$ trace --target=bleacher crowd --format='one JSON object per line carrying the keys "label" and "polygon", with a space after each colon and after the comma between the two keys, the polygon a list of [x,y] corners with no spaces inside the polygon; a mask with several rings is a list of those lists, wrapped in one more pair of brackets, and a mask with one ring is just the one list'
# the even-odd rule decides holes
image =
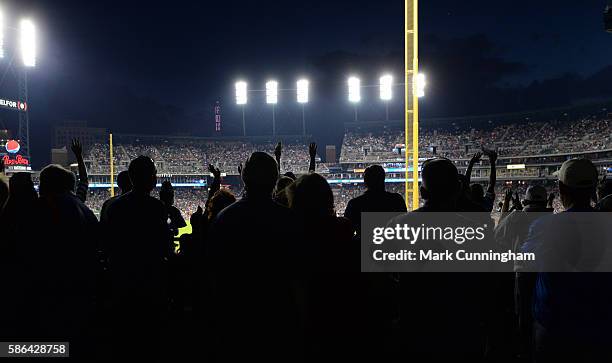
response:
{"label": "bleacher crowd", "polygon": [[[502,156],[540,155],[582,151],[594,151],[612,148],[612,131],[609,119],[587,118],[574,121],[529,122],[505,124],[475,129],[468,124],[454,127],[436,128],[425,126],[419,130],[419,156],[426,157],[442,156],[452,159],[468,159],[471,155],[482,147],[497,151]],[[344,137],[340,158],[340,162],[380,162],[404,159],[400,151],[406,141],[403,130],[386,129],[381,131],[365,132],[347,132]]]}

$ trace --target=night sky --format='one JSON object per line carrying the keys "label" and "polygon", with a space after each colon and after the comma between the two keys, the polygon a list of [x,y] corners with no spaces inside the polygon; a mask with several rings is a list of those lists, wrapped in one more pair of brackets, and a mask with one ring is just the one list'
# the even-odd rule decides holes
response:
{"label": "night sky", "polygon": [[[248,81],[250,89],[263,89],[266,78],[276,78],[282,88],[293,88],[296,80],[303,76],[311,79],[311,100],[306,109],[309,130],[320,143],[339,143],[344,122],[352,121],[353,110],[346,100],[345,78],[352,73],[360,76],[363,84],[376,84],[381,73],[389,71],[401,81],[403,61],[403,1],[218,1],[114,1],[20,0],[0,2],[8,22],[16,26],[20,17],[27,16],[36,21],[39,39],[38,66],[29,75],[32,142],[34,165],[48,161],[52,125],[65,120],[87,120],[93,126],[103,126],[117,132],[211,135],[214,127],[212,106],[218,99],[222,102],[225,134],[237,134],[240,129],[241,115],[234,103],[233,84],[239,77]],[[605,1],[490,1],[422,0],[420,12],[420,61],[429,83],[422,105],[422,117],[458,116],[564,106],[581,99],[612,95],[612,36],[603,30],[602,15]],[[280,133],[299,133],[301,114],[293,92],[281,92],[276,114]],[[250,134],[270,133],[271,112],[261,93],[251,92],[246,114]],[[365,89],[359,112],[360,120],[380,120],[385,114],[375,88]],[[10,77],[5,77],[0,87],[0,96],[16,98],[17,91]],[[401,94],[391,103],[391,119],[402,118]],[[4,110],[0,115],[5,124],[16,131],[16,115]],[[10,61],[11,53],[6,56],[3,67]]]}

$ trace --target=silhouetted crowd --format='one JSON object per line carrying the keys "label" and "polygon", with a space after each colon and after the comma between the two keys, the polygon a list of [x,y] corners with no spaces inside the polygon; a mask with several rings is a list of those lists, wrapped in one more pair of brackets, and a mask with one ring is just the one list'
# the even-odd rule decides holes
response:
{"label": "silhouetted crowd", "polygon": [[[187,224],[174,204],[174,189],[168,181],[163,183],[157,199],[151,195],[157,183],[156,165],[149,156],[136,156],[117,178],[119,194],[103,202],[99,221],[84,203],[87,193],[87,175],[79,142],[71,145],[79,164],[79,176],[55,164],[41,170],[37,192],[29,173],[14,173],[8,181],[0,177],[0,249],[2,285],[0,341],[69,341],[71,358],[76,361],[142,362],[221,361],[316,361],[515,362],[610,361],[612,334],[612,277],[606,273],[471,273],[359,273],[362,212],[406,212],[406,204],[401,194],[385,191],[385,169],[374,164],[364,171],[365,192],[349,201],[343,218],[335,215],[334,195],[326,179],[315,172],[316,144],[308,148],[309,172],[299,176],[289,172],[281,175],[282,144],[277,145],[273,154],[253,152],[238,166],[245,190],[240,197],[221,187],[221,169],[209,165],[214,178],[207,197],[190,217],[192,233],[178,236],[178,230]],[[461,175],[452,161],[438,157],[423,162],[421,190],[423,206],[413,212],[491,212],[499,208],[501,216],[495,231],[497,240],[514,250],[537,249],[543,237],[532,230],[518,230],[516,221],[536,211],[550,214],[550,224],[567,213],[610,211],[612,183],[600,178],[594,165],[586,159],[566,160],[559,172],[559,196],[551,195],[541,184],[527,187],[523,201],[513,190],[506,192],[501,206],[495,205],[495,152],[484,150],[473,156],[471,164],[488,157],[491,170],[488,188],[470,182],[470,175]],[[558,196],[566,212],[552,213],[551,202]]]}

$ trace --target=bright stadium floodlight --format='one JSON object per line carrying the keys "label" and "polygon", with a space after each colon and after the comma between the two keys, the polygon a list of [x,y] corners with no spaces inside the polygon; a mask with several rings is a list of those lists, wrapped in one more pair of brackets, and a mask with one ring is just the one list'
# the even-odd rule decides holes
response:
{"label": "bright stadium floodlight", "polygon": [[32,67],[36,66],[36,49],[35,28],[34,24],[28,19],[23,19],[20,23],[20,44],[23,62],[24,66],[28,67]]}
{"label": "bright stadium floodlight", "polygon": [[308,103],[309,99],[309,81],[305,79],[302,79],[297,81],[297,102],[300,103]]}
{"label": "bright stadium floodlight", "polygon": [[243,81],[238,81],[240,82],[236,82],[235,86],[236,94],[236,104],[239,105],[243,105],[247,104],[247,83]]}
{"label": "bright stadium floodlight", "polygon": [[426,82],[425,74],[421,73],[418,73],[415,82],[416,82],[415,86],[415,90],[416,96],[420,98],[425,96],[425,92]]}
{"label": "bright stadium floodlight", "polygon": [[276,104],[278,100],[278,83],[275,81],[270,81],[266,82],[266,103],[269,104]]}
{"label": "bright stadium floodlight", "polygon": [[355,103],[360,102],[361,99],[360,94],[360,79],[356,77],[350,77],[348,80],[348,98],[350,102]]}
{"label": "bright stadium floodlight", "polygon": [[381,77],[380,78],[380,99],[384,101],[390,101],[392,98],[392,93],[393,77],[390,75],[385,75]]}

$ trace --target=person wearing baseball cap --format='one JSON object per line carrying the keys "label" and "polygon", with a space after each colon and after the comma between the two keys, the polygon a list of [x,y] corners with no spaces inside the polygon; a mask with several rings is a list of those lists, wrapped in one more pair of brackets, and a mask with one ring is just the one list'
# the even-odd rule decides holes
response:
{"label": "person wearing baseball cap", "polygon": [[522,203],[525,207],[525,209],[529,209],[529,207],[537,208],[540,207],[546,207],[548,195],[546,189],[541,185],[534,185],[527,188],[525,198]]}
{"label": "person wearing baseball cap", "polygon": [[557,174],[560,196],[565,212],[540,218],[531,224],[528,236],[522,247],[522,252],[533,252],[536,260],[531,266],[537,272],[533,300],[533,308],[535,348],[535,361],[541,362],[578,360],[583,361],[610,361],[612,355],[607,345],[612,339],[612,310],[608,307],[612,297],[612,276],[608,273],[583,273],[609,270],[609,263],[605,259],[610,241],[606,239],[610,234],[606,216],[601,213],[583,213],[596,211],[591,205],[598,182],[598,172],[593,163],[586,159],[571,159],[564,162]]}
{"label": "person wearing baseball cap", "polygon": [[562,203],[566,209],[592,211],[591,202],[598,184],[598,173],[596,168],[590,160],[586,159],[575,158],[565,161],[562,165],[558,173],[560,194]]}

